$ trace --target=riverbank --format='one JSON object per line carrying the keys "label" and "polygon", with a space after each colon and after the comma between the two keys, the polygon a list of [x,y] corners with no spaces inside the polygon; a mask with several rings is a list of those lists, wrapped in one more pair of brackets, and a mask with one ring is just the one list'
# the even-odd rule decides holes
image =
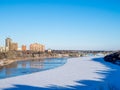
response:
{"label": "riverbank", "polygon": [[40,59],[49,58],[61,58],[57,56],[43,56],[41,57],[30,57],[20,58],[8,59],[4,59],[0,60],[0,67],[2,67],[10,64],[17,61],[32,60]]}
{"label": "riverbank", "polygon": [[0,60],[0,67],[2,67],[10,64],[16,61],[14,60],[7,59],[9,60],[3,59],[5,60]]}

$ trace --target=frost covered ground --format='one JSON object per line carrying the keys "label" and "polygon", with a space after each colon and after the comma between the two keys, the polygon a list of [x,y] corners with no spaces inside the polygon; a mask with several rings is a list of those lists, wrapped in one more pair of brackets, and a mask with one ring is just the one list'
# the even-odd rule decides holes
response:
{"label": "frost covered ground", "polygon": [[83,57],[81,58],[74,58],[68,59],[67,63],[64,65],[60,67],[53,69],[45,71],[34,73],[27,75],[19,76],[10,78],[2,79],[0,81],[0,90],[42,90],[50,90],[57,89],[62,90],[60,89],[66,90],[70,89],[89,90],[120,90],[120,66],[116,65],[106,62],[101,58],[103,57]]}

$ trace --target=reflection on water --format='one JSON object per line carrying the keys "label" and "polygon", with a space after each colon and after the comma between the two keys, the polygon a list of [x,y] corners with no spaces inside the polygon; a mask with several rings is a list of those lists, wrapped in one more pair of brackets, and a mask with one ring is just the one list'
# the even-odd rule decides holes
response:
{"label": "reflection on water", "polygon": [[66,63],[66,58],[46,58],[48,59],[43,59],[33,60],[19,61],[13,63],[4,67],[0,68],[0,79],[11,77],[21,75],[28,74],[41,71],[51,69],[62,65]]}

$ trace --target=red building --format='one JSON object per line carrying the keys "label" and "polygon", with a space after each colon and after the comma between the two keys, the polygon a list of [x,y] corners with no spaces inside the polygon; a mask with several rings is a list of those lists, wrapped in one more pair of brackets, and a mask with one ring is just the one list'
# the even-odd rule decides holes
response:
{"label": "red building", "polygon": [[22,45],[22,51],[26,51],[26,45]]}

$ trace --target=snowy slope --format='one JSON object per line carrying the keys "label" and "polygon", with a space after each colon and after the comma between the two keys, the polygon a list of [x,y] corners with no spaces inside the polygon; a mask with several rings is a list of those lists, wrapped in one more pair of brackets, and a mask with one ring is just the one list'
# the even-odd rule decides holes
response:
{"label": "snowy slope", "polygon": [[102,58],[98,57],[84,57],[80,58],[74,58],[68,59],[67,63],[64,65],[60,67],[46,71],[39,72],[27,75],[19,76],[10,78],[2,79],[0,81],[0,90],[23,90],[23,89],[34,90],[45,89],[43,90],[52,89],[56,89],[56,88],[61,90],[61,88],[64,89],[73,89],[90,90],[119,90],[120,88],[120,70],[120,66],[115,65],[110,63],[104,62]]}

